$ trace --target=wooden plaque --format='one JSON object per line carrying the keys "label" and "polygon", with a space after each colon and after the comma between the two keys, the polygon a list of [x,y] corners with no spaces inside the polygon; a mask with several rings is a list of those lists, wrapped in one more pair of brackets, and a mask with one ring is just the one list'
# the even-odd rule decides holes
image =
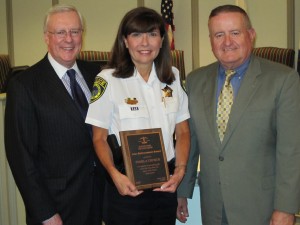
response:
{"label": "wooden plaque", "polygon": [[139,190],[147,189],[151,189],[159,187],[169,179],[169,172],[168,167],[162,134],[161,128],[157,128],[153,129],[149,129],[126,131],[120,131],[121,146],[126,172],[126,174],[128,177],[136,186]]}

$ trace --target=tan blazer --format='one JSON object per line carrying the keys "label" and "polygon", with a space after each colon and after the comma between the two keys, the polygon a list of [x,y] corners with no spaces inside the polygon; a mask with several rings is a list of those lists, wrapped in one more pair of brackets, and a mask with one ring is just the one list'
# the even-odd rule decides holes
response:
{"label": "tan blazer", "polygon": [[296,213],[299,209],[300,197],[300,90],[299,76],[296,71],[282,65],[266,60],[252,56],[250,63],[242,82],[238,93],[233,105],[223,143],[219,140],[216,123],[216,99],[218,62],[194,71],[187,77],[187,88],[189,99],[189,107],[191,115],[190,123],[192,140],[190,157],[186,175],[178,191],[178,196],[191,197],[196,177],[196,170],[199,154],[201,158],[201,167],[198,181],[200,185],[202,218],[204,225],[220,225],[223,203],[225,208],[229,224],[258,225],[269,225],[269,220],[274,209],[292,213]]}

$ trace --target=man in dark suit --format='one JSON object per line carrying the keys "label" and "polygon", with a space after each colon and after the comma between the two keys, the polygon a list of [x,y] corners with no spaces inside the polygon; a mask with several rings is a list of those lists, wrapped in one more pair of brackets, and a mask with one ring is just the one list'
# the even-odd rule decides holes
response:
{"label": "man in dark suit", "polygon": [[99,162],[96,158],[92,141],[91,128],[85,124],[85,115],[80,111],[75,98],[67,71],[72,68],[75,72],[75,78],[85,99],[86,103],[90,97],[94,78],[100,71],[99,67],[83,61],[76,61],[76,57],[81,49],[83,26],[81,15],[73,6],[63,5],[57,5],[50,9],[45,19],[44,28],[44,38],[48,48],[48,54],[40,61],[10,81],[7,92],[7,99],[5,117],[5,145],[7,158],[15,180],[25,204],[27,224],[33,225],[37,224],[54,225],[100,225],[102,216],[102,198],[104,178]]}
{"label": "man in dark suit", "polygon": [[[197,69],[187,76],[187,90],[189,98],[191,141],[191,151],[186,175],[178,190],[179,201],[178,212],[178,218],[184,221],[188,215],[186,197],[192,197],[196,177],[199,154],[201,159],[198,181],[200,185],[202,219],[204,225],[292,225],[294,220],[294,213],[298,212],[300,195],[300,92],[299,77],[297,72],[285,66],[255,56],[251,54],[256,34],[245,11],[237,6],[231,5],[216,7],[210,14],[208,25],[212,50],[218,61],[210,65]],[[232,88],[233,90],[233,105],[225,110],[230,112],[228,123],[226,119],[218,120],[219,116],[224,115],[219,106],[225,106],[223,96],[231,96]],[[234,70],[233,76],[227,80],[224,88],[226,70]],[[225,123],[225,130],[221,129]],[[232,101],[230,97],[226,100]]]}

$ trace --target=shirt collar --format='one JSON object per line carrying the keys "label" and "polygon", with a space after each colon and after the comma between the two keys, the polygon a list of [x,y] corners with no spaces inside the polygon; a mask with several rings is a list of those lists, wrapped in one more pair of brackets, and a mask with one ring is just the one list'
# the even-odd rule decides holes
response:
{"label": "shirt collar", "polygon": [[[150,85],[157,79],[158,79],[156,74],[156,70],[155,63],[153,62],[151,71],[149,77],[147,84]],[[134,71],[134,75],[133,77],[137,78],[143,81],[144,83],[145,81],[137,70],[136,67]]]}
{"label": "shirt collar", "polygon": [[[233,77],[239,76],[243,76],[245,73],[249,65],[250,61],[250,56],[243,64],[236,68],[233,69],[237,72],[236,73]],[[225,75],[225,71],[224,67],[220,64],[219,69],[221,75]]]}
{"label": "shirt collar", "polygon": [[78,75],[79,74],[80,74],[76,61],[75,61],[74,65],[70,68],[67,68],[57,62],[48,51],[48,59],[50,63],[54,69],[59,78],[62,79],[65,74],[66,74],[67,70],[72,69],[74,69]]}

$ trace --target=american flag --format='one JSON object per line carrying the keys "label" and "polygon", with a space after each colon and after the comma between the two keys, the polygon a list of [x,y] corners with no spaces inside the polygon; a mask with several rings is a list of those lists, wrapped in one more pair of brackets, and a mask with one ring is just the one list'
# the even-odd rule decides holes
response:
{"label": "american flag", "polygon": [[174,16],[172,11],[173,5],[173,1],[171,0],[162,0],[161,3],[161,13],[163,18],[166,25],[166,29],[168,33],[169,43],[170,41],[170,46],[171,50],[173,50],[175,49],[174,36],[173,32],[175,31],[175,27],[173,23],[173,20]]}

